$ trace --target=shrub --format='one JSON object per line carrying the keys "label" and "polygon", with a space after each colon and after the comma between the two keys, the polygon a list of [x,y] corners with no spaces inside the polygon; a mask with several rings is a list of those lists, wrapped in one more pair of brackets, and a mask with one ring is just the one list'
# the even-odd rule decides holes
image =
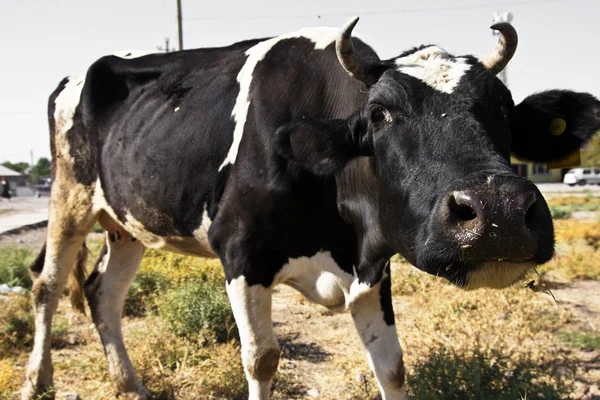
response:
{"label": "shrub", "polygon": [[167,324],[162,318],[148,317],[138,322],[130,331],[128,337],[128,347],[136,350],[130,353],[140,379],[156,399],[238,399],[247,397],[245,374],[241,364],[239,343],[232,341],[225,343],[203,343],[176,336],[167,328]]}
{"label": "shrub", "polygon": [[16,372],[15,370],[7,360],[0,360],[0,400],[8,400],[13,398],[12,394],[18,387],[20,383],[21,379],[21,374]]}
{"label": "shrub", "polygon": [[151,249],[146,252],[140,266],[140,273],[151,273],[173,286],[178,286],[190,280],[222,279],[224,276],[221,265],[218,259],[209,259],[187,256],[161,251]]}
{"label": "shrub", "polygon": [[600,248],[594,248],[586,244],[581,240],[568,243],[558,243],[556,256],[551,261],[540,268],[541,272],[556,271],[565,278],[571,280],[579,279],[600,280],[600,270],[597,259],[600,259]]}
{"label": "shrub", "polygon": [[181,287],[192,281],[223,281],[224,277],[221,265],[218,259],[206,259],[187,256],[150,249],[145,255],[141,263],[140,269],[135,278],[127,294],[124,307],[124,315],[135,317],[143,316],[156,311],[156,298],[159,293],[167,292],[175,288]]}
{"label": "shrub", "polygon": [[563,206],[549,205],[549,207],[551,214],[554,219],[567,219],[571,217],[572,213],[572,207],[568,206]]}
{"label": "shrub", "polygon": [[34,322],[34,318],[30,301],[28,297],[20,295],[10,295],[0,308],[0,355],[5,354],[13,349],[30,346],[33,342]]}
{"label": "shrub", "polygon": [[572,348],[589,349],[600,349],[600,333],[596,332],[583,333],[577,332],[567,332],[559,335],[560,340],[568,346]]}
{"label": "shrub", "polygon": [[97,222],[96,222],[92,228],[91,232],[96,233],[103,233],[104,231],[104,230],[101,225]]}
{"label": "shrub", "polygon": [[563,399],[568,395],[569,391],[562,378],[552,374],[556,378],[541,380],[539,376],[546,375],[551,366],[539,365],[524,357],[519,360],[514,360],[497,351],[491,350],[486,353],[478,349],[469,354],[460,355],[445,348],[441,347],[432,350],[428,358],[417,362],[408,375],[408,389],[414,399],[433,399],[448,400],[453,399],[510,400],[526,398],[531,399]]}
{"label": "shrub", "polygon": [[123,313],[125,316],[136,317],[141,317],[156,310],[155,296],[159,289],[165,287],[167,283],[164,278],[154,273],[142,271],[137,274],[128,291],[124,304]]}
{"label": "shrub", "polygon": [[3,248],[0,248],[0,284],[6,283],[10,286],[21,286],[25,288],[30,289],[32,285],[32,281],[28,270],[29,264],[34,260],[34,255],[27,249],[11,247],[7,247]]}
{"label": "shrub", "polygon": [[169,325],[175,335],[191,339],[198,338],[209,341],[223,342],[238,336],[237,330],[234,319],[223,284],[213,280],[190,282],[181,288],[169,290],[157,299],[158,313]]}
{"label": "shrub", "polygon": [[587,196],[561,196],[552,198],[547,201],[550,206],[567,206],[571,207],[572,211],[596,211],[600,210],[600,197],[593,197],[589,192]]}
{"label": "shrub", "polygon": [[578,240],[582,239],[590,246],[596,248],[600,248],[600,224],[592,221],[566,220],[556,224],[556,238],[557,242],[569,243]]}
{"label": "shrub", "polygon": [[[33,343],[35,324],[33,309],[29,296],[18,295],[9,295],[7,300],[3,302],[0,308],[0,358],[14,351],[18,351],[24,348],[29,348]],[[66,336],[68,332],[68,320],[63,315],[55,314],[53,320],[51,330],[52,342],[53,348],[60,348],[66,345]]]}

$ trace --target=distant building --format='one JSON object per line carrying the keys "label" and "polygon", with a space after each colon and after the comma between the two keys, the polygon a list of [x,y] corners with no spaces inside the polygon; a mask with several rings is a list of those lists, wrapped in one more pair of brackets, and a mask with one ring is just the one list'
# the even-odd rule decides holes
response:
{"label": "distant building", "polygon": [[10,169],[0,164],[0,178],[4,177],[9,183],[11,187],[22,186],[27,186],[28,175]]}
{"label": "distant building", "polygon": [[[547,164],[541,164],[518,160],[514,157],[511,157],[511,166],[513,170],[519,176],[525,177],[532,181],[532,182],[539,183],[562,182],[564,175],[572,168],[561,168],[553,169],[549,168]],[[581,160],[585,157],[586,153],[593,151],[588,147],[581,148]],[[576,165],[572,167],[574,168],[578,167],[580,165]]]}

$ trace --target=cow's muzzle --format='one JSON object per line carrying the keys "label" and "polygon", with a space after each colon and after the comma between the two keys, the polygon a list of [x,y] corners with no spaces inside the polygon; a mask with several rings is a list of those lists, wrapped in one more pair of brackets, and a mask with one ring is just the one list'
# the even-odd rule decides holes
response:
{"label": "cow's muzzle", "polygon": [[[438,203],[435,213],[435,220],[442,228],[445,242],[456,249],[459,260],[454,260],[459,264],[484,266],[500,265],[505,266],[522,264],[530,267],[549,261],[553,255],[554,239],[552,220],[546,202],[535,185],[529,181],[515,176],[497,176],[477,180],[477,184],[466,185],[450,190]],[[488,286],[498,286],[491,281]]]}

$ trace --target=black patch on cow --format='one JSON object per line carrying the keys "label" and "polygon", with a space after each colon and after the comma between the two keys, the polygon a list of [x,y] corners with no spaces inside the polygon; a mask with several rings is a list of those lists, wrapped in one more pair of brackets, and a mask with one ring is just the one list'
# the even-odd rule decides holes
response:
{"label": "black patch on cow", "polygon": [[[314,120],[323,118],[338,119],[352,114],[365,94],[361,92],[362,84],[352,79],[339,65],[333,44],[322,50],[315,50],[313,42],[303,37],[279,41],[256,67],[253,74],[250,107],[236,162],[232,167],[225,191],[219,206],[219,212],[211,227],[210,235],[213,248],[221,256],[228,281],[244,274],[248,283],[269,286],[275,275],[290,258],[310,257],[321,251],[329,251],[336,262],[345,271],[352,274],[354,266],[358,265],[357,236],[351,225],[341,217],[337,207],[336,180],[332,177],[318,177],[280,154],[278,129],[304,117]],[[360,43],[362,51],[374,53]],[[339,87],[353,88],[355,90],[339,91]],[[259,93],[270,93],[266,97]]]}
{"label": "black patch on cow", "polygon": [[[128,212],[149,231],[160,236],[190,236],[200,226],[204,207],[214,216],[226,181],[226,173],[217,172],[231,145],[234,122],[231,115],[239,89],[236,77],[246,58],[245,51],[259,40],[255,40],[217,49],[203,49],[179,53],[154,55],[128,60],[111,57],[101,58],[87,76],[97,84],[90,87],[84,99],[84,106],[91,110],[89,123],[94,129],[99,149],[97,161],[101,183],[107,200],[122,222]],[[116,93],[111,95],[109,88],[117,87]]]}
{"label": "black patch on cow", "polygon": [[44,266],[46,251],[46,244],[45,241],[40,251],[33,262],[30,264],[29,268],[30,272],[34,275],[34,277],[38,275],[42,272]]}
{"label": "black patch on cow", "polygon": [[99,275],[99,269],[103,261],[104,257],[106,257],[108,253],[108,246],[106,242],[104,242],[100,252],[98,256],[93,270],[88,277],[85,282],[84,286],[86,289],[92,286],[98,277]]}
{"label": "black patch on cow", "polygon": [[384,320],[388,326],[395,325],[395,318],[393,308],[391,292],[391,277],[390,262],[388,261],[385,265],[383,279],[382,277],[380,288],[380,302],[384,317]]}
{"label": "black patch on cow", "polygon": [[69,131],[67,139],[69,144],[69,154],[73,161],[73,170],[76,181],[84,185],[89,186],[95,183],[97,179],[97,172],[95,162],[96,147],[89,141],[88,132],[83,124],[80,105],[78,106],[73,117],[73,126]]}
{"label": "black patch on cow", "polygon": [[[600,102],[593,96],[589,94],[563,90],[552,90],[528,96],[516,108],[512,117],[512,143],[511,150],[519,158],[539,162],[558,161],[567,157],[582,147],[600,128]],[[551,135],[550,130],[550,124],[556,118],[563,118],[566,122],[566,129],[561,135]]]}

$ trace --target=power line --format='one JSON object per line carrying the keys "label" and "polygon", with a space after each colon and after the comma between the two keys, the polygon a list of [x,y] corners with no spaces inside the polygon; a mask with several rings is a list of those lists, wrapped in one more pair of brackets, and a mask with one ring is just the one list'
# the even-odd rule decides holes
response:
{"label": "power line", "polygon": [[329,17],[348,17],[358,15],[363,16],[386,15],[409,14],[431,12],[467,10],[483,9],[499,7],[515,7],[533,4],[540,4],[560,2],[565,2],[568,0],[525,0],[508,3],[502,2],[478,5],[462,5],[443,7],[430,7],[399,9],[395,9],[384,11],[344,12],[340,13],[319,13],[295,15],[263,16],[258,15],[254,16],[233,16],[213,17],[183,18],[184,20],[195,21],[215,21],[238,20],[264,20],[287,19],[299,19]]}

